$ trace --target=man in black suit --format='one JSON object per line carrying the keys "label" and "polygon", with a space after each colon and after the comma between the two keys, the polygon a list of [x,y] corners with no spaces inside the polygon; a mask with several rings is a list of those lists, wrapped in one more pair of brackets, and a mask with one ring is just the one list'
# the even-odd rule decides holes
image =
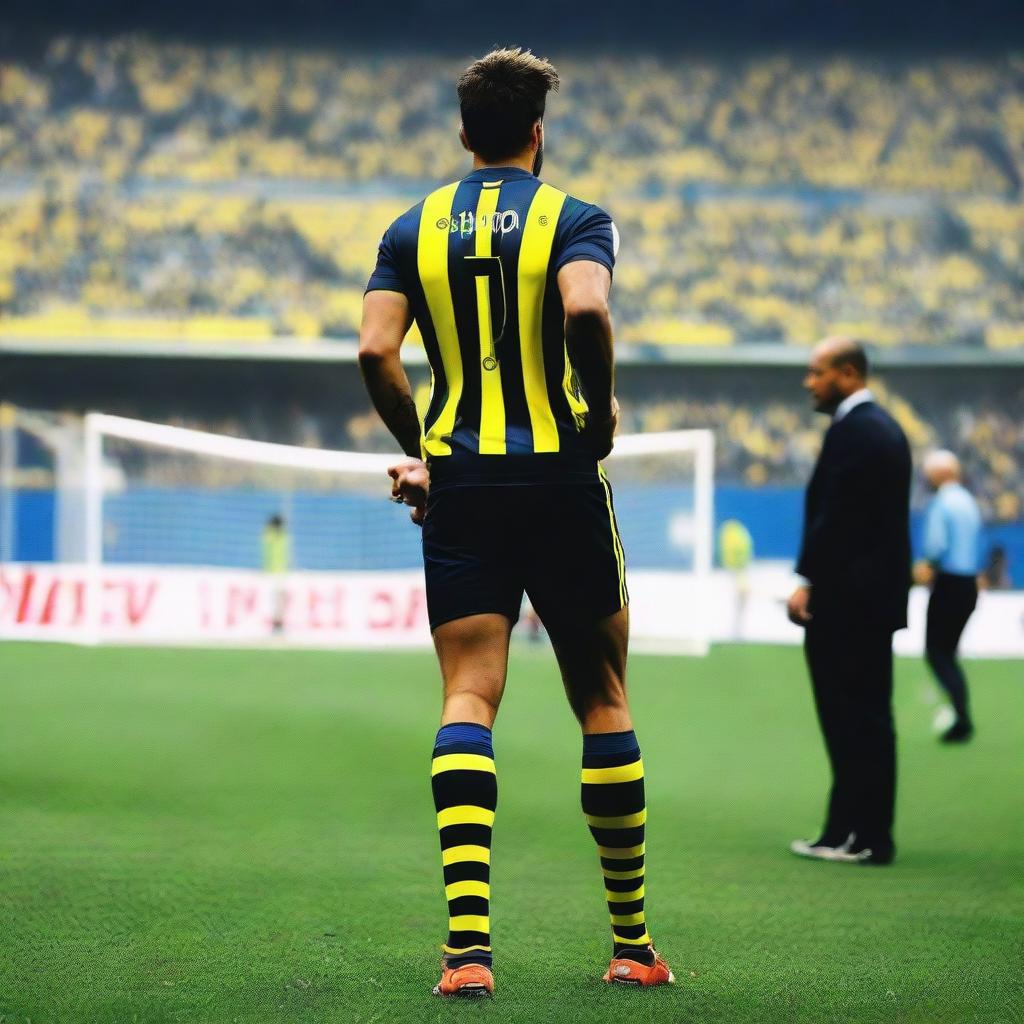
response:
{"label": "man in black suit", "polygon": [[832,786],[823,833],[814,841],[796,840],[790,847],[797,855],[845,863],[889,864],[895,853],[892,832],[895,793],[896,745],[891,703],[893,681],[892,634],[905,626],[911,567],[909,531],[910,451],[903,431],[866,388],[867,360],[863,347],[851,338],[828,338],[814,349],[804,383],[818,411],[833,417],[806,493],[804,529],[797,573],[807,580],[788,600],[789,619],[805,628],[805,654],[813,685],[815,703],[832,770]]}

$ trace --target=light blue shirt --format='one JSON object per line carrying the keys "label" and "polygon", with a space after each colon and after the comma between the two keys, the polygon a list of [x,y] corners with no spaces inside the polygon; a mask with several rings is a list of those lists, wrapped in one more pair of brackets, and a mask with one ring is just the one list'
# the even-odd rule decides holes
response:
{"label": "light blue shirt", "polygon": [[924,557],[941,572],[972,577],[979,571],[979,547],[981,516],[974,498],[961,484],[951,481],[942,485],[927,507],[924,532]]}

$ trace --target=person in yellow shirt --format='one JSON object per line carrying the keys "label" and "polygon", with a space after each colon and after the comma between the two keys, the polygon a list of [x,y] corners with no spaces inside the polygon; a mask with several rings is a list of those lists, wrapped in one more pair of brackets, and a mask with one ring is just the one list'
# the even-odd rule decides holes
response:
{"label": "person in yellow shirt", "polygon": [[749,581],[747,575],[747,570],[753,558],[753,543],[751,535],[743,523],[735,519],[728,519],[720,525],[718,536],[719,563],[731,574],[734,588],[734,620],[733,633],[734,639],[741,640],[743,633],[743,621],[749,593]]}
{"label": "person in yellow shirt", "polygon": [[290,539],[283,517],[276,513],[268,519],[262,535],[262,555],[263,571],[271,577],[272,613],[272,629],[275,634],[283,632],[286,606],[286,575],[290,567],[291,557]]}

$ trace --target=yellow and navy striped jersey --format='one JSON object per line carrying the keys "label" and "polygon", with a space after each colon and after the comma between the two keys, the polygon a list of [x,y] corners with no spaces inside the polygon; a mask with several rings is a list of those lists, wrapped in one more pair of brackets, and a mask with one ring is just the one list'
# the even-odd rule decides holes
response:
{"label": "yellow and navy striped jersey", "polygon": [[367,290],[390,290],[406,294],[426,349],[432,377],[431,395],[424,419],[424,452],[431,465],[432,483],[526,483],[538,481],[592,482],[597,479],[596,462],[581,433],[588,412],[564,343],[564,313],[555,275],[573,260],[591,260],[614,269],[616,230],[605,211],[564,194],[523,169],[488,167],[437,190],[396,220],[384,234]]}

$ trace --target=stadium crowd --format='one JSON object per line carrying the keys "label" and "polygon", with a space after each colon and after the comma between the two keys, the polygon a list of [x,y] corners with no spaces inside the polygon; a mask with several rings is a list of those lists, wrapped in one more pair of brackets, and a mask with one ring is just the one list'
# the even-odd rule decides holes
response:
{"label": "stadium crowd", "polygon": [[[1011,347],[1024,344],[1023,280],[1024,58],[599,58],[558,60],[566,83],[548,118],[548,179],[611,209],[622,234],[615,300],[621,341],[705,345],[774,341],[808,344],[828,330],[850,330],[879,344]],[[383,227],[431,183],[460,176],[466,161],[453,136],[458,114],[451,82],[460,64],[426,57],[215,48],[120,39],[98,42],[64,39],[4,67],[0,82],[0,331],[10,334],[216,338],[347,336],[357,327],[361,293]]]}
{"label": "stadium crowd", "polygon": [[[565,85],[549,116],[560,168],[586,192],[610,195],[700,181],[761,187],[792,181],[825,188],[1018,194],[1024,169],[1024,100],[1020,91],[1024,57],[954,58],[801,57],[791,56],[746,58],[558,57]],[[0,101],[7,125],[0,165],[5,174],[95,170],[109,181],[142,178],[232,183],[247,176],[349,182],[452,177],[462,168],[462,154],[451,143],[457,112],[452,84],[463,64],[457,59],[389,54],[374,56],[283,49],[242,49],[166,44],[124,37],[107,41],[60,38],[39,54],[6,67]]]}

